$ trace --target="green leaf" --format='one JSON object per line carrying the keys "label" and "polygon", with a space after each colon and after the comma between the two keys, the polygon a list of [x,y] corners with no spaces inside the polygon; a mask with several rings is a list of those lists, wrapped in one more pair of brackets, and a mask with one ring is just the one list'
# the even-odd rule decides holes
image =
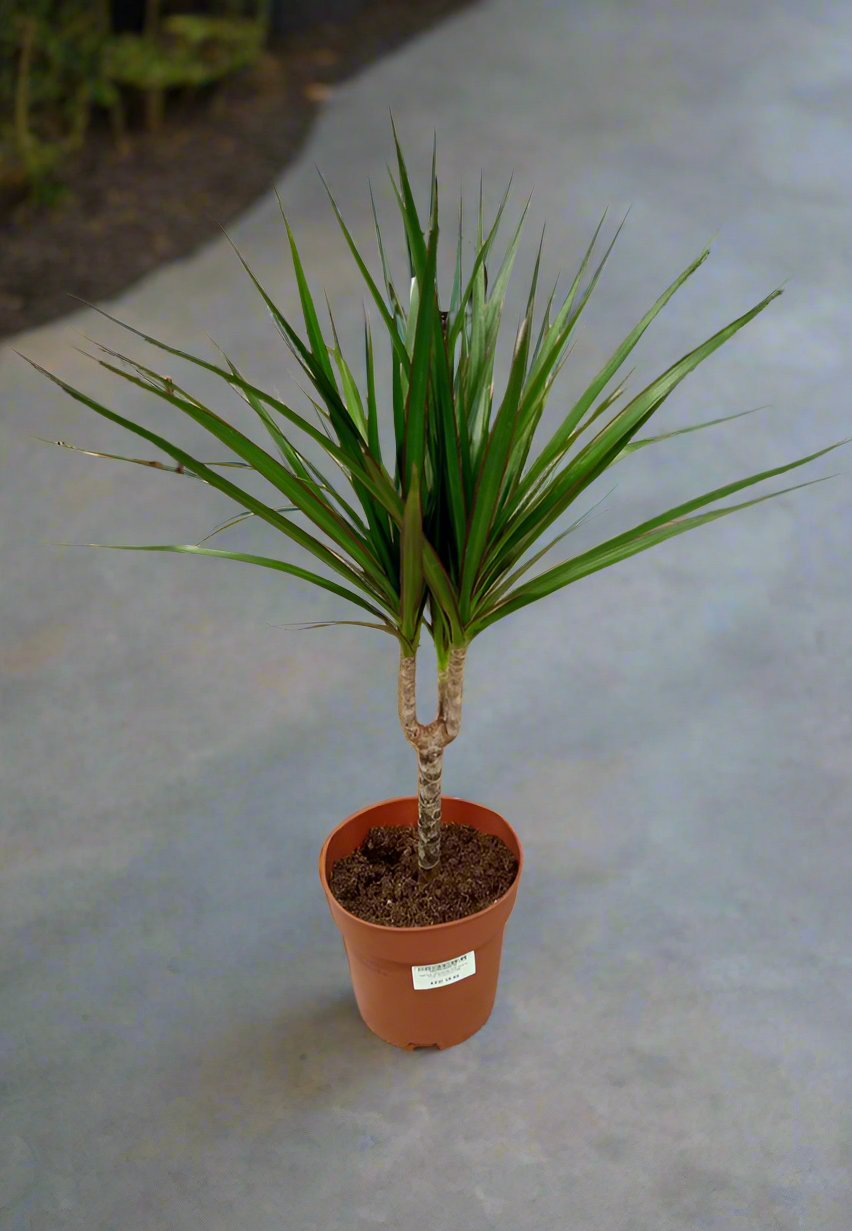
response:
{"label": "green leaf", "polygon": [[331,385],[336,388],[336,384],[326,345],[323,338],[317,315],[304,272],[291,228],[284,211],[280,196],[276,188],[275,193],[288,236],[294,270],[296,277],[306,330],[313,354]]}
{"label": "green leaf", "polygon": [[405,418],[405,440],[403,456],[403,491],[408,492],[413,469],[423,472],[427,410],[427,390],[435,331],[434,308],[434,292],[438,235],[437,224],[434,220],[430,233],[424,268],[422,288],[418,309]]}
{"label": "green leaf", "polygon": [[705,428],[733,421],[752,414],[768,407],[760,406],[743,411],[705,421],[653,436],[630,441],[624,448],[615,460],[616,462],[639,449],[669,439],[701,430]]}
{"label": "green leaf", "polygon": [[461,297],[462,279],[462,256],[463,234],[463,206],[462,201],[460,197],[459,206],[459,215],[454,279],[450,298],[449,313],[452,318],[458,311]]}
{"label": "green leaf", "polygon": [[[555,458],[522,496],[515,497],[516,490],[505,495],[495,523],[494,540],[496,545],[491,557],[500,553],[507,528],[511,529],[519,524],[521,515],[534,505],[542,488],[548,483],[561,459]],[[576,429],[568,443],[569,450],[580,435],[622,396],[627,381],[632,373],[631,371],[612,392],[605,396],[580,428]],[[528,411],[520,449],[524,461],[538,412]],[[518,474],[524,463],[520,458],[517,464]],[[516,553],[516,558],[524,552]]]}
{"label": "green leaf", "polygon": [[371,185],[369,185],[369,192],[376,236],[378,252],[382,266],[384,280],[389,300],[394,311],[398,310],[400,316],[404,315],[391,279],[389,266],[386,256],[374,198]]}
{"label": "green leaf", "polygon": [[463,329],[467,304],[471,299],[478,282],[482,280],[485,261],[493,245],[511,189],[511,178],[502,199],[490,231],[485,239],[480,238],[472,269],[457,310],[448,330],[448,350],[453,353],[457,340]]}
{"label": "green leaf", "polygon": [[635,434],[659,408],[677,385],[704,360],[760,312],[782,292],[777,289],[751,309],[683,357],[633,399],[573,458],[516,523],[509,536],[494,548],[490,562],[507,549],[535,539],[611,464]]}
{"label": "green leaf", "polygon": [[392,393],[395,445],[395,481],[401,485],[403,470],[403,456],[405,436],[405,405],[402,385],[403,381],[403,366],[394,354],[391,359],[392,367]]}
{"label": "green leaf", "polygon": [[453,644],[461,646],[466,644],[470,639],[461,616],[455,589],[444,565],[430,543],[426,539],[423,546],[424,575],[431,594],[441,611],[449,628]]}
{"label": "green leaf", "polygon": [[518,331],[507,389],[485,451],[477,480],[463,566],[460,605],[463,618],[469,613],[474,584],[482,564],[505,475],[517,420],[517,410],[524,374],[529,345],[529,316],[525,316]]}
{"label": "green leaf", "polygon": [[822,480],[814,480],[693,517],[687,516],[697,509],[720,500],[738,491],[806,464],[849,442],[844,440],[784,465],[769,469],[728,484],[679,505],[534,578],[510,594],[476,621],[475,632],[479,632],[495,621],[589,574],[612,565],[669,538],[739,510]]}
{"label": "green leaf", "polygon": [[366,443],[368,438],[367,423],[360,394],[350,369],[338,345],[332,353],[335,362],[340,373],[345,402],[354,423]]}
{"label": "green leaf", "polygon": [[[340,397],[333,375],[326,374],[323,360],[315,355],[307,348],[267,293],[235,245],[226,234],[234,251],[264,302],[278,328],[325,403],[329,416],[342,449],[352,459],[358,459],[361,447],[361,438],[357,427]],[[323,344],[326,363],[329,358]]]}
{"label": "green leaf", "polygon": [[365,359],[367,378],[367,435],[369,450],[380,465],[382,458],[379,431],[379,420],[376,393],[374,355],[372,337],[369,322],[365,314]]}
{"label": "green leaf", "polygon": [[341,626],[354,626],[375,629],[388,633],[399,639],[399,633],[394,627],[386,623],[377,623],[361,621],[341,620],[333,621],[299,622],[287,623],[273,627],[296,628],[300,631],[306,631],[321,628]]}
{"label": "green leaf", "polygon": [[[421,283],[428,281],[424,273],[427,257],[427,248],[422,227],[415,204],[403,155],[392,118],[391,123],[396,150],[400,181],[399,190],[391,178],[402,216],[412,265],[412,275],[417,277]],[[436,208],[437,203],[433,198],[433,204]]]}
{"label": "green leaf", "polygon": [[[575,311],[574,304],[607,214],[605,210],[584,255],[567,295],[553,323],[543,332],[536,346],[524,397],[525,403],[538,403],[538,412],[533,419],[533,430],[537,425],[543,403],[542,394],[551,382],[557,368],[561,365],[566,346],[581,315],[597,285],[626,221],[626,213],[582,294]],[[545,316],[549,317],[549,307]]]}
{"label": "green leaf", "polygon": [[164,438],[109,409],[22,354],[26,362],[80,403],[87,406],[103,417],[123,427],[151,443],[247,509],[279,530],[359,588],[384,605],[391,613],[395,613],[395,603],[389,603],[381,590],[377,590],[367,576],[360,574],[347,563],[344,558],[249,493],[240,488]]}
{"label": "green leaf", "polygon": [[[553,460],[562,454],[574,429],[582,419],[586,412],[625,361],[653,320],[685,281],[702,265],[709,255],[708,247],[670,284],[640,321],[628,335],[600,371],[539,455],[527,474],[521,489],[531,484],[544,468]],[[753,315],[768,303],[774,294],[753,311]]]}
{"label": "green leaf", "polygon": [[436,415],[435,423],[439,446],[436,450],[434,462],[439,474],[443,475],[448,514],[453,538],[453,563],[461,563],[464,550],[467,514],[465,496],[465,451],[462,446],[462,437],[466,438],[466,424],[459,424],[453,393],[451,364],[441,326],[440,318],[437,318],[434,342],[434,359],[432,385]]}
{"label": "green leaf", "polygon": [[[226,520],[225,522],[218,525],[212,531],[197,542],[195,546],[199,546],[217,534],[223,532],[257,515],[251,512],[245,511]],[[296,512],[300,511],[294,506],[283,506],[275,509],[277,513]]]}
{"label": "green leaf", "polygon": [[745,325],[751,321],[782,293],[780,289],[772,292],[751,309],[717,332],[674,364],[623,408],[573,460],[568,469],[578,476],[588,472],[605,455],[609,454],[613,446],[626,444],[638,428],[662,403],[682,380]]}
{"label": "green leaf", "polygon": [[419,473],[416,464],[412,467],[409,491],[406,499],[402,530],[400,571],[401,575],[401,614],[400,625],[401,635],[412,648],[416,648],[424,587],[423,556],[423,533]]}
{"label": "green leaf", "polygon": [[[496,525],[502,528],[504,508],[513,494],[521,488],[520,478],[551,387],[571,351],[567,348],[575,326],[599,279],[624,224],[623,220],[584,292],[575,312],[573,306],[606,216],[604,211],[563,303],[552,325],[550,315],[556,289],[555,285],[547,305],[524,388],[520,411],[522,426],[510,468],[513,482],[502,502]],[[519,500],[525,499],[530,489],[525,483],[523,493],[519,492]]]}
{"label": "green leaf", "polygon": [[148,385],[112,364],[99,361],[103,367],[133,384],[141,385],[182,411],[241,457],[301,509],[315,524],[356,561],[391,602],[395,599],[394,591],[380,565],[359,533],[316,494],[315,486],[291,474],[284,466],[219,416],[200,404]]}
{"label": "green leaf", "polygon": [[[461,618],[456,593],[445,567],[431,543],[424,537],[423,546],[423,565],[426,582],[434,601],[440,609],[449,629],[453,644],[464,645],[468,640]],[[368,457],[368,465],[374,485],[374,493],[398,527],[402,528],[404,513],[403,501],[384,472],[380,472]]]}
{"label": "green leaf", "polygon": [[[218,366],[153,337],[120,320],[95,305],[85,304],[109,320],[153,346],[184,360],[223,379],[230,385],[252,395],[281,415],[322,446],[336,461],[347,461],[347,455],[319,429],[280,400],[240,377],[224,370]],[[103,352],[125,361],[125,357],[92,339],[88,339]]]}
{"label": "green leaf", "polygon": [[[50,440],[36,436],[32,438],[40,442],[53,445],[95,458],[113,460],[140,465],[146,467],[179,474],[197,479],[200,477],[182,465],[170,466],[158,460],[141,459],[84,449],[62,440]],[[210,467],[251,469],[246,462],[209,462],[203,464]]]}
{"label": "green leaf", "polygon": [[[253,393],[238,388],[241,398],[258,416],[274,443],[285,465],[289,467],[296,476],[301,479],[318,494],[325,493],[336,502],[360,533],[365,534],[368,530],[356,511],[329,482],[325,475],[312,463],[307,460],[287,439],[276,421],[263,404]],[[217,347],[233,373],[239,376],[239,372],[229,357]],[[247,463],[235,463],[239,465],[247,465]]]}
{"label": "green leaf", "polygon": [[400,337],[393,318],[353,239],[345,223],[326,181],[320,172],[320,176],[327,193],[339,225],[349,248],[387,328],[392,345],[403,363],[407,365],[408,359],[402,338]]}
{"label": "green leaf", "polygon": [[290,574],[344,598],[380,618],[386,626],[385,616],[382,611],[363,599],[356,593],[320,575],[274,558],[265,557],[247,553],[205,548],[192,544],[169,545],[129,545],[90,543],[85,546],[127,551],[166,552],[190,554],[228,559],[251,564]]}
{"label": "green leaf", "polygon": [[475,605],[474,616],[478,615],[480,611],[493,606],[502,595],[508,590],[549,551],[566,537],[580,527],[612,493],[616,488],[612,488],[584,513],[514,572],[507,575],[505,567],[497,585],[494,577],[486,576],[482,584],[478,589],[477,600]]}

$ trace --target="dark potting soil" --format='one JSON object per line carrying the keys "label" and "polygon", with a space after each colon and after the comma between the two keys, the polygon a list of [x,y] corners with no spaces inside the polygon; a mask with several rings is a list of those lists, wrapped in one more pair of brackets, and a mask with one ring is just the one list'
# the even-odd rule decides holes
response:
{"label": "dark potting soil", "polygon": [[416,828],[408,826],[372,827],[358,850],[334,863],[329,881],[332,894],[347,911],[369,922],[396,927],[427,926],[464,918],[489,906],[510,888],[518,871],[518,859],[499,837],[482,833],[471,826],[445,823],[441,833],[441,860],[435,876],[428,882],[419,881],[418,873]]}

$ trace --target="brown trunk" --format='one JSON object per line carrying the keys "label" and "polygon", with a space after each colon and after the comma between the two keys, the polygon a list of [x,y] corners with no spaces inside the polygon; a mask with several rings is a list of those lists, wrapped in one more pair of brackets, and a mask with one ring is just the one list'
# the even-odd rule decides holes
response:
{"label": "brown trunk", "polygon": [[161,0],[146,0],[144,30],[145,36],[149,38],[156,38],[159,33]]}
{"label": "brown trunk", "polygon": [[443,764],[443,747],[433,747],[426,749],[417,748],[418,775],[418,862],[420,879],[430,879],[434,874],[440,862],[441,815],[441,784]]}
{"label": "brown trunk", "polygon": [[30,125],[30,82],[33,53],[37,31],[37,22],[32,18],[27,18],[22,24],[20,55],[15,86],[14,105],[14,127],[16,143],[21,157],[29,172],[31,168],[33,149],[33,141]]}
{"label": "brown trunk", "polygon": [[159,131],[162,127],[165,109],[165,92],[161,89],[147,89],[144,95],[145,121],[147,131],[154,133]]}
{"label": "brown trunk", "polygon": [[418,766],[418,860],[420,877],[425,880],[433,876],[440,860],[441,788],[444,749],[459,733],[461,717],[465,648],[452,648],[447,669],[438,673],[438,714],[430,724],[419,724],[416,715],[416,657],[401,651],[398,688],[399,716],[405,737],[416,749]]}

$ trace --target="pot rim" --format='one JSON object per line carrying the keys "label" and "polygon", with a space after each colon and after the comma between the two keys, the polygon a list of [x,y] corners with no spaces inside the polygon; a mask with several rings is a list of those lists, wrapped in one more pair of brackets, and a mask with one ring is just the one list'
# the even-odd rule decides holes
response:
{"label": "pot rim", "polygon": [[442,795],[443,800],[471,804],[495,813],[507,827],[514,838],[518,849],[518,866],[514,880],[504,894],[481,910],[461,918],[443,923],[402,927],[380,924],[365,920],[349,911],[333,895],[326,874],[327,850],[334,836],[343,828],[365,812],[384,805],[406,801],[417,801],[417,796],[392,797],[369,804],[346,817],[330,832],[322,846],[319,858],[319,873],[324,891],[337,910],[363,928],[377,932],[397,934],[403,936],[409,934],[423,935],[427,932],[448,931],[470,923],[495,910],[512,894],[516,893],[524,862],[524,851],[515,829],[503,815],[487,805],[461,797]]}

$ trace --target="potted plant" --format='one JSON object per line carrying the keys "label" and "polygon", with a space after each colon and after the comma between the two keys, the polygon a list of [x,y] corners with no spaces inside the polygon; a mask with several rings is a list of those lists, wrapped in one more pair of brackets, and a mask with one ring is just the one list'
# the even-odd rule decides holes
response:
{"label": "potted plant", "polygon": [[[284,217],[304,321],[302,337],[245,265],[285,343],[309,380],[319,424],[248,380],[227,356],[214,363],[125,325],[150,345],[218,377],[239,393],[270,439],[264,448],[171,378],[102,345],[96,358],[103,367],[183,412],[230,450],[233,460],[209,464],[49,373],[44,373],[78,401],[159,449],[171,462],[92,454],[175,472],[213,486],[242,510],[219,531],[250,517],[260,518],[321,563],[323,574],[278,558],[196,544],[121,546],[121,550],[180,552],[240,561],[302,579],[358,606],[362,619],[320,622],[359,625],[389,633],[399,646],[399,715],[405,737],[417,752],[418,793],[363,807],[334,829],[321,849],[319,872],[333,918],[343,934],[358,1005],[369,1028],[399,1046],[452,1045],[473,1034],[487,1019],[494,1001],[504,926],[515,901],[523,859],[521,844],[509,823],[492,809],[440,793],[444,749],[460,732],[464,663],[471,642],[498,621],[553,592],[668,539],[781,493],[777,491],[724,505],[725,498],[811,462],[838,445],[719,486],[529,577],[530,570],[580,523],[578,519],[542,546],[543,537],[602,474],[631,453],[680,433],[639,434],[682,380],[782,292],[775,290],[627,399],[621,369],[653,319],[709,255],[705,250],[666,288],[540,445],[534,444],[547,398],[567,355],[569,343],[615,241],[592,263],[603,218],[564,296],[551,292],[539,317],[534,308],[543,251],[539,248],[504,387],[496,398],[493,374],[503,305],[526,208],[499,262],[491,260],[508,190],[489,229],[483,224],[482,191],[472,267],[465,272],[460,210],[454,278],[448,294],[438,288],[438,185],[433,154],[428,223],[421,222],[395,131],[398,178],[391,177],[405,235],[410,281],[405,294],[394,284],[374,207],[383,288],[376,284],[329,191],[332,209],[376,308],[391,355],[391,390],[377,387],[372,329],[365,319],[362,385],[341,350],[333,320],[329,337],[320,322],[289,224]],[[415,697],[415,658],[425,628],[436,645],[439,710],[431,723],[418,721]],[[348,500],[292,440],[294,428],[338,468],[352,489]],[[241,470],[261,476],[272,490],[266,501],[238,483]],[[382,450],[380,424],[388,402],[393,424],[393,448]],[[679,430],[692,431],[739,417],[730,415]]]}

